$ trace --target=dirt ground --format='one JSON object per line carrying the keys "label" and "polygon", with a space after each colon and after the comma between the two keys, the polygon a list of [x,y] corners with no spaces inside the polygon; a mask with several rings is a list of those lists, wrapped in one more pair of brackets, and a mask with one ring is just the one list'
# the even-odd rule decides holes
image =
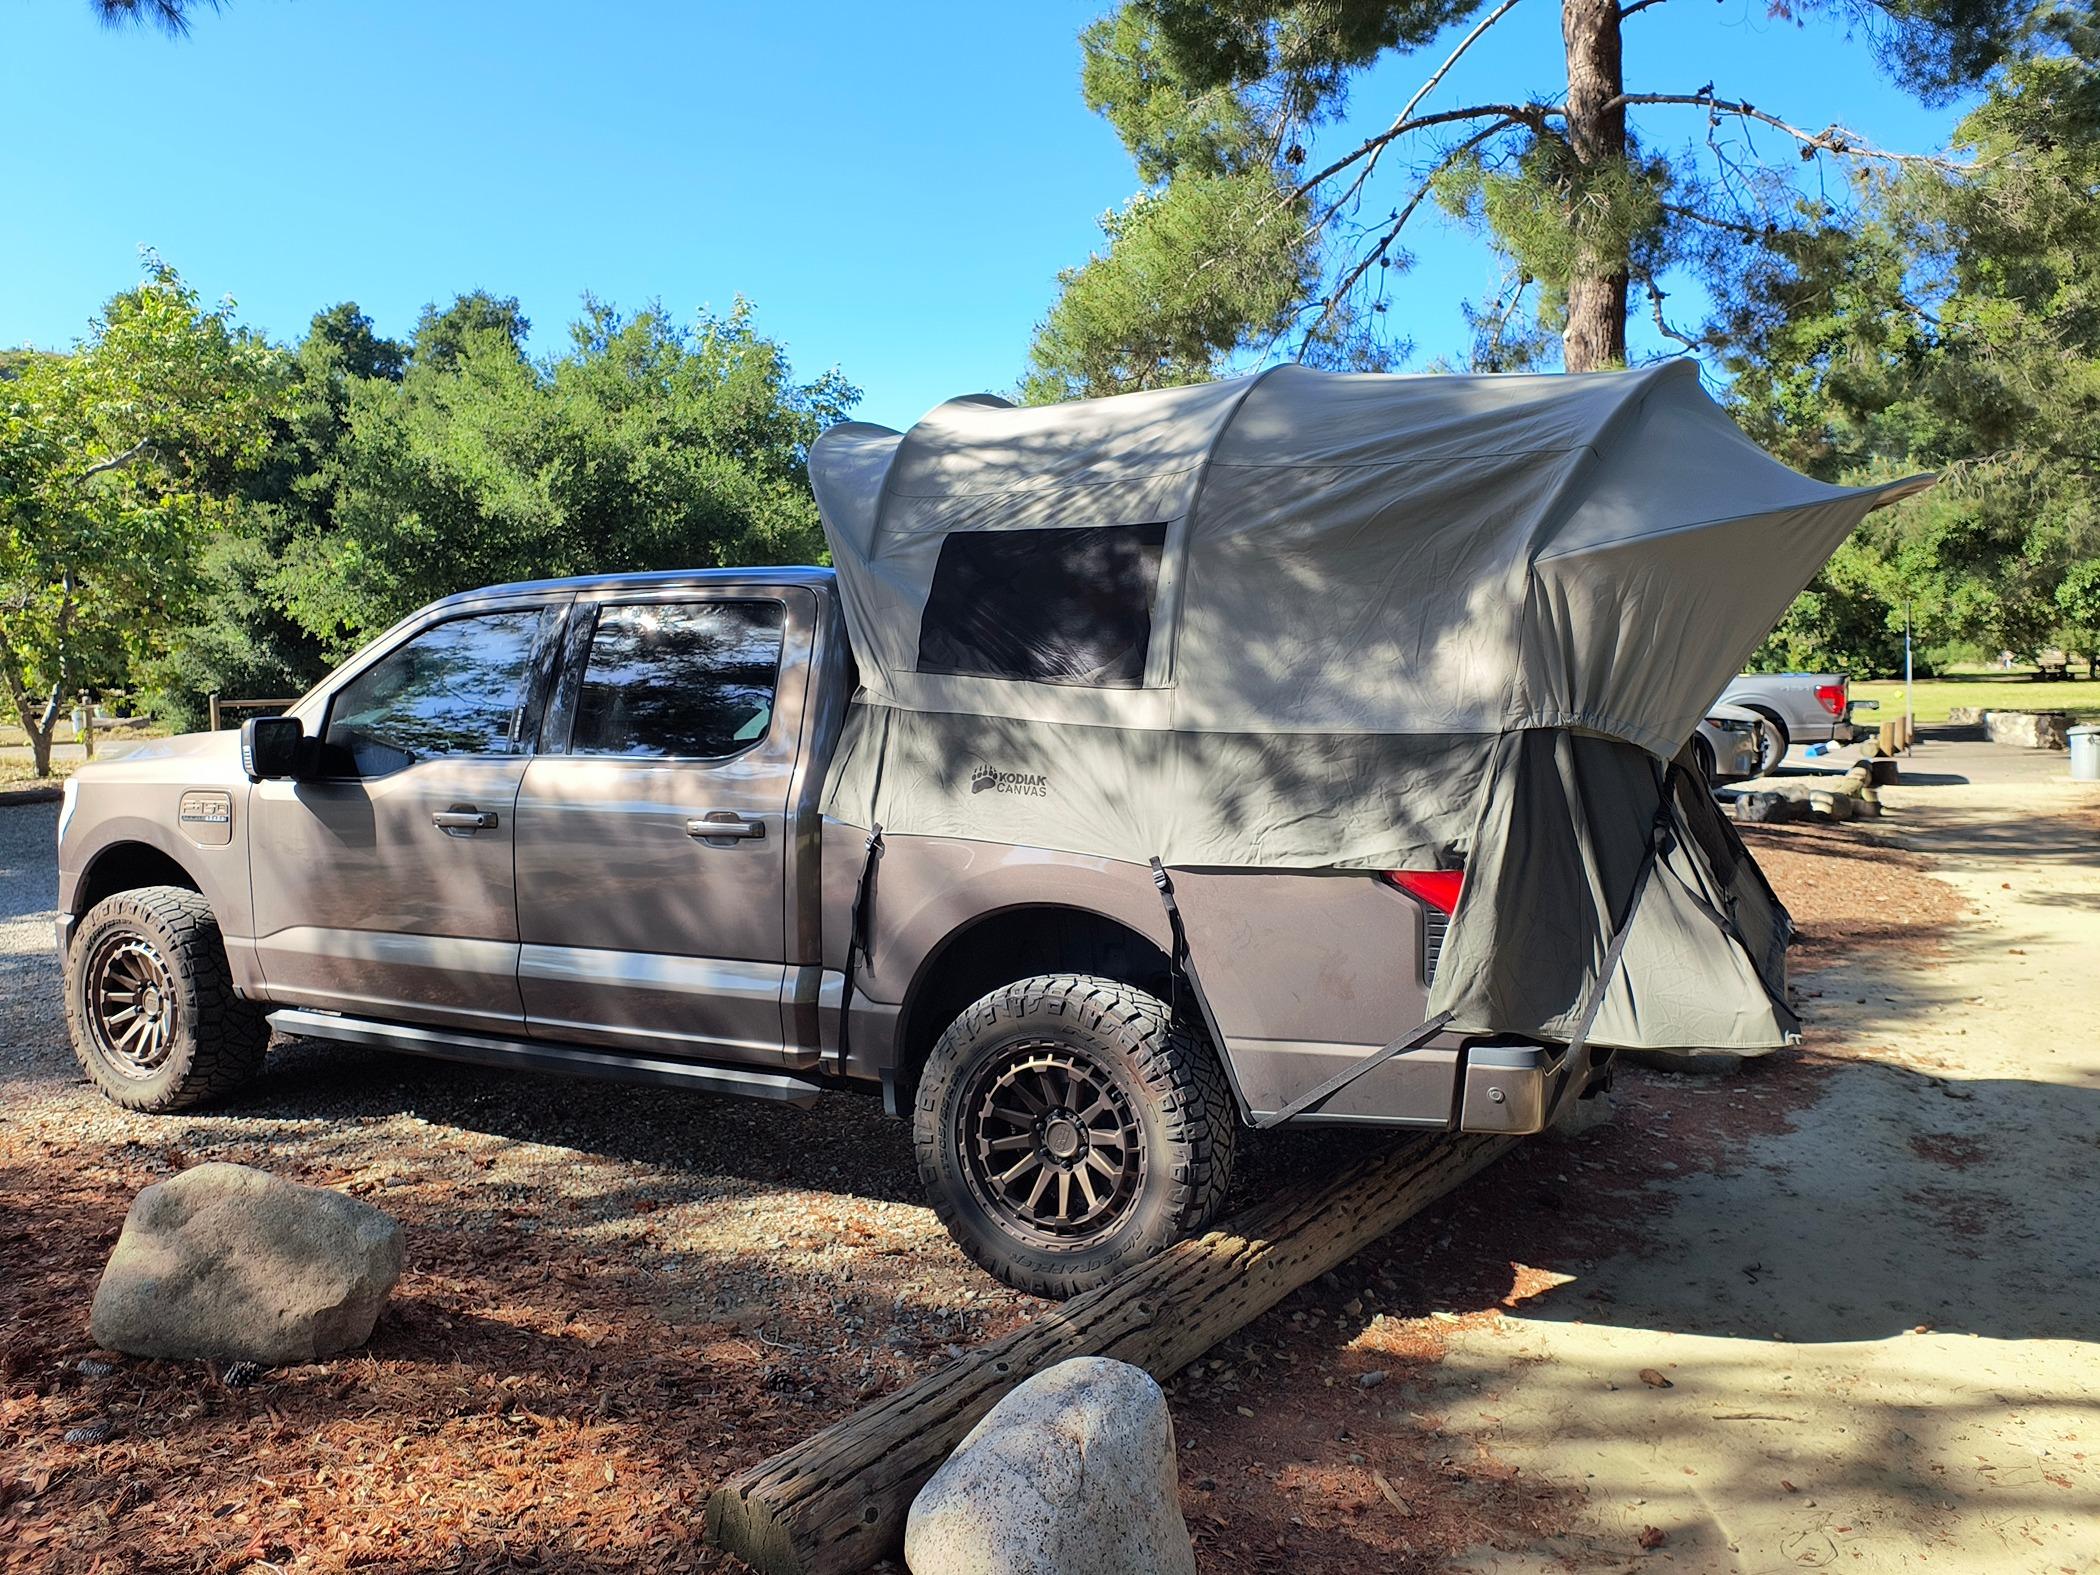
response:
{"label": "dirt ground", "polygon": [[[2100,796],[2046,780],[1989,786],[1954,744],[1932,746],[1876,826],[1760,829],[1755,849],[1807,933],[1796,967],[1812,1030],[1805,1046],[1720,1077],[1627,1069],[1612,1124],[1579,1139],[1540,1140],[1245,1330],[1169,1385],[1182,1454],[1183,1504],[1206,1572],[1805,1568],[2083,1571],[2100,1567],[2100,1231],[2093,1180],[2100,1157]],[[974,1273],[919,1202],[903,1128],[843,1096],[807,1112],[465,1069],[313,1044],[281,1047],[260,1087],[234,1108],[178,1118],[129,1117],[89,1093],[64,1050],[49,949],[51,807],[0,810],[0,1565],[32,1571],[649,1570],[732,1567],[698,1545],[698,1507],[718,1480],[1040,1308]],[[214,1369],[98,1356],[85,1329],[95,1276],[136,1189],[204,1158],[235,1159],[370,1196],[406,1222],[411,1266],[367,1351],[230,1388]],[[1235,1188],[1242,1199],[1334,1164],[1364,1141],[1311,1133],[1254,1145]]]}

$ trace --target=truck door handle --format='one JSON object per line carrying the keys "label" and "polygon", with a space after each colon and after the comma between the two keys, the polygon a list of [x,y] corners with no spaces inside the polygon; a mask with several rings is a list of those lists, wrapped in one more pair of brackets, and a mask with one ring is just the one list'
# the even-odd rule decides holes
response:
{"label": "truck door handle", "polygon": [[493,829],[498,825],[498,816],[492,812],[483,812],[469,808],[434,812],[432,817],[433,825],[448,832]]}
{"label": "truck door handle", "polygon": [[760,840],[766,834],[763,820],[749,820],[728,811],[713,811],[704,817],[688,819],[685,824],[687,836],[700,840]]}

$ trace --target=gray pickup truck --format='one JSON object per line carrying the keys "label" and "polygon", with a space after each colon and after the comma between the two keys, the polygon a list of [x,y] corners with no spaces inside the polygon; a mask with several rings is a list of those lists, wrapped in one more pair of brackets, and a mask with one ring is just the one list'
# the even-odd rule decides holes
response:
{"label": "gray pickup truck", "polygon": [[[1210,1219],[1225,1192],[1239,1129],[1268,1122],[1420,1020],[1459,872],[1177,871],[1178,913],[1147,865],[938,835],[871,835],[822,813],[819,798],[857,679],[831,570],[766,568],[551,581],[478,590],[428,606],[379,638],[279,718],[162,742],[72,778],[60,818],[58,921],[71,1038],[82,1067],[110,1098],[137,1111],[174,1111],[234,1092],[260,1071],[271,1031],[477,1062],[802,1104],[836,1088],[876,1091],[908,1118],[930,1197],[960,1244],[992,1273],[1038,1293],[1072,1294]],[[1610,1054],[1442,1034],[1388,1058],[1294,1119],[1446,1131],[1536,1132],[1602,1079]],[[1035,784],[987,772],[981,792],[1028,794]],[[1209,960],[1196,1010],[1183,957]]]}
{"label": "gray pickup truck", "polygon": [[1758,768],[1762,773],[1776,772],[1792,744],[1851,743],[1860,733],[1852,714],[1855,709],[1874,709],[1878,702],[1850,700],[1848,676],[1841,673],[1744,673],[1731,682],[1716,704],[1754,711],[1763,721]]}

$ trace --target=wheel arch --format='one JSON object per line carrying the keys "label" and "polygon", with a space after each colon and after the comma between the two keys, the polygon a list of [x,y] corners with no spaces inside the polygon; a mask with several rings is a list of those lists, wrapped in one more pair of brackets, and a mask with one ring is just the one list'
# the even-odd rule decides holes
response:
{"label": "wheel arch", "polygon": [[121,892],[155,886],[173,886],[206,895],[202,883],[189,868],[163,848],[144,841],[122,840],[110,844],[96,853],[81,874],[71,906],[73,917],[83,917],[102,901]]}
{"label": "wheel arch", "polygon": [[1173,965],[1165,950],[1152,938],[1120,919],[1084,906],[1054,903],[1020,903],[984,912],[951,931],[920,961],[899,1011],[893,1066],[897,1109],[908,1110],[925,1061],[943,1032],[967,1007],[992,991],[1026,978],[1059,973],[1089,974],[1112,979],[1165,997],[1172,989]]}

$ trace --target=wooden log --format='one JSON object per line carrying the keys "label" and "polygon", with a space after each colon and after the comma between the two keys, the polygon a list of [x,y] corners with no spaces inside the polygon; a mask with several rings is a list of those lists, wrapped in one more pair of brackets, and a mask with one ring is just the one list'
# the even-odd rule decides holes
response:
{"label": "wooden log", "polygon": [[1287,1190],[1200,1238],[1193,1239],[897,1391],[733,1478],[712,1495],[706,1511],[706,1539],[768,1575],[846,1575],[898,1550],[913,1497],[974,1424],[1013,1387],[1059,1361],[1099,1354],[1136,1364],[1163,1381],[1307,1282],[1345,1261],[1515,1146],[1513,1137],[1462,1135],[1408,1140],[1351,1167],[1334,1181]]}

